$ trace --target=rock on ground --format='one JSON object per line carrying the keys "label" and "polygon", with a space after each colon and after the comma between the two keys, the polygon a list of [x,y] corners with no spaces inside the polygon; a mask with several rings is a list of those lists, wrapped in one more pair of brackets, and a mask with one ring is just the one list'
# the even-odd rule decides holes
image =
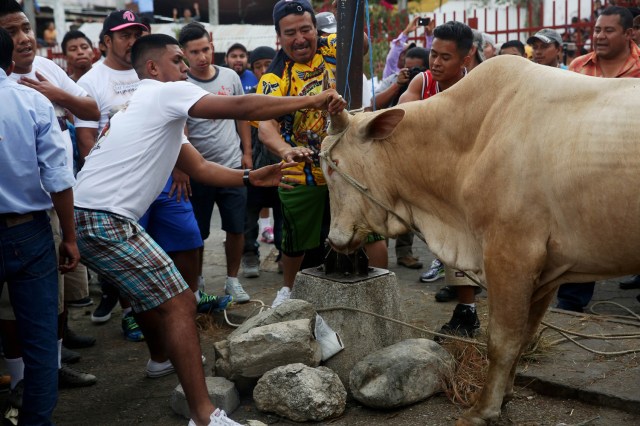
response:
{"label": "rock on ground", "polygon": [[304,319],[266,325],[253,328],[247,332],[230,338],[225,342],[220,342],[215,345],[216,351],[216,370],[218,374],[233,380],[239,377],[256,378],[261,376],[266,372],[276,367],[296,363],[300,363],[312,366],[319,366],[321,358],[321,348],[312,335],[312,321]]}
{"label": "rock on ground", "polygon": [[275,308],[266,310],[253,317],[248,319],[229,335],[229,339],[233,338],[245,333],[254,328],[276,323],[303,319],[307,319],[314,322],[316,313],[312,304],[303,300],[291,299]]}
{"label": "rock on ground", "polygon": [[[239,395],[233,383],[222,377],[206,377],[205,379],[208,392],[210,399],[215,406],[223,410],[229,414],[236,410],[240,403]],[[179,383],[170,396],[170,404],[173,411],[189,420],[190,416],[190,410],[182,387]]]}
{"label": "rock on ground", "polygon": [[451,355],[443,348],[432,340],[424,339],[409,339],[375,352],[367,356],[355,365],[350,374],[350,391],[354,398],[365,405],[374,408],[393,408],[405,406],[425,399],[441,390],[441,384],[453,371],[454,361]]}
{"label": "rock on ground", "polygon": [[312,368],[299,363],[276,368],[266,373],[258,382],[254,390],[253,396],[256,406],[260,411],[271,412],[298,422],[309,421],[321,421],[342,415],[345,408],[347,392],[336,373],[325,367]]}

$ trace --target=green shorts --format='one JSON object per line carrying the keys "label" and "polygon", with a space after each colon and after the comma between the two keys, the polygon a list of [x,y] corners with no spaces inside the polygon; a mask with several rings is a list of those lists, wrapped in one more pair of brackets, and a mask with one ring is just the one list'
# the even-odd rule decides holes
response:
{"label": "green shorts", "polygon": [[292,256],[296,256],[307,250],[314,249],[322,245],[328,234],[330,215],[329,217],[328,189],[326,185],[314,186],[299,185],[290,190],[279,189],[279,195],[281,202],[283,217],[282,249],[285,254]]}

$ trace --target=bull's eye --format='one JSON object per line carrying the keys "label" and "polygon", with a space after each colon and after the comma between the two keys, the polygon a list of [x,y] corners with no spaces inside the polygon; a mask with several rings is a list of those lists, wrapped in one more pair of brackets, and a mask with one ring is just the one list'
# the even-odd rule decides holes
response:
{"label": "bull's eye", "polygon": [[331,176],[332,175],[334,171],[332,167],[327,167],[327,172],[328,176]]}
{"label": "bull's eye", "polygon": [[[330,165],[328,168],[327,166],[328,172],[328,176],[330,176],[332,175],[334,171],[332,167]],[[335,164],[335,166],[338,166],[339,162],[339,160],[333,160],[333,161]]]}

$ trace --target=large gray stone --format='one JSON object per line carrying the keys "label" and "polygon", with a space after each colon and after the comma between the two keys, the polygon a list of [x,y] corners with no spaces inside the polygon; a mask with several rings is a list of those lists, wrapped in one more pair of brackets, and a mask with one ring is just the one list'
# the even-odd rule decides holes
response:
{"label": "large gray stone", "polygon": [[352,396],[364,405],[375,408],[393,408],[405,406],[425,399],[442,390],[441,385],[446,378],[450,377],[454,370],[454,359],[446,350],[432,340],[426,339],[409,339],[372,353],[356,364],[350,374],[349,388]]}
{"label": "large gray stone", "polygon": [[[235,387],[234,383],[222,377],[206,377],[205,379],[208,392],[210,399],[215,406],[223,410],[229,414],[236,410],[240,403],[239,395]],[[191,418],[188,404],[182,386],[179,384],[172,393],[170,399],[170,404],[173,411],[187,419]]]}
{"label": "large gray stone", "polygon": [[238,336],[245,333],[254,328],[271,324],[302,319],[307,319],[311,321],[315,321],[315,309],[311,303],[301,300],[291,299],[275,308],[266,310],[255,316],[248,319],[235,330],[229,334],[228,339]]}
{"label": "large gray stone", "polygon": [[[400,308],[399,292],[395,274],[391,273],[357,282],[339,282],[313,275],[305,270],[297,274],[291,298],[307,300],[317,309],[339,306],[345,306],[371,312],[400,320],[406,320]],[[407,328],[394,323],[365,313],[343,310],[332,310],[319,312],[332,329],[338,333],[344,345],[345,349],[323,363],[336,372],[344,384],[348,387],[350,371],[356,363],[370,353],[411,337]]]}
{"label": "large gray stone", "polygon": [[319,345],[312,335],[312,322],[307,319],[296,320],[256,327],[225,342],[219,342],[215,345],[216,351],[216,372],[232,380],[242,377],[249,378],[260,377],[266,372],[276,367],[294,363],[301,363],[306,365],[315,366],[319,365],[321,358],[321,350]]}
{"label": "large gray stone", "polygon": [[271,412],[298,422],[309,421],[321,421],[342,415],[346,405],[346,390],[337,375],[331,370],[325,367],[312,368],[301,364],[293,364],[276,368],[266,373],[258,382],[254,390],[253,398],[257,408],[262,411]]}

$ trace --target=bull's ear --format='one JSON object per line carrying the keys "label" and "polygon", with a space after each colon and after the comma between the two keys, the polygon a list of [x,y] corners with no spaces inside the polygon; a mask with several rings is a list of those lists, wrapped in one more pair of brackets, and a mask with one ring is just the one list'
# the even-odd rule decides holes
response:
{"label": "bull's ear", "polygon": [[330,124],[328,130],[328,135],[334,135],[338,134],[346,129],[349,123],[350,116],[347,111],[344,110],[339,113],[330,115]]}
{"label": "bull's ear", "polygon": [[374,115],[363,121],[359,133],[365,140],[372,139],[384,139],[391,135],[403,118],[405,114],[404,109],[388,109]]}

